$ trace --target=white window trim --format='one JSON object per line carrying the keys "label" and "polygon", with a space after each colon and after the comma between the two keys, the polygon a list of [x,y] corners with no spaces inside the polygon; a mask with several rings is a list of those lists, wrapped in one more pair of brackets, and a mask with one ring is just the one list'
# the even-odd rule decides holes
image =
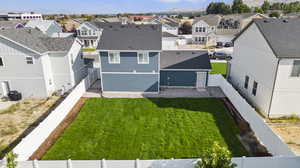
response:
{"label": "white window trim", "polygon": [[[120,64],[120,58],[121,60],[120,56],[120,52],[108,52],[108,63],[111,64]],[[115,54],[119,57],[118,62],[111,62],[110,59],[110,54]]]}
{"label": "white window trim", "polygon": [[[137,54],[137,58],[138,64],[149,64],[150,60],[149,62],[150,59],[149,56],[149,52],[138,52]],[[147,62],[141,62],[139,59],[139,54],[143,54],[145,57],[145,54],[147,58]]]}
{"label": "white window trim", "polygon": [[[34,58],[31,56],[26,56],[25,59],[25,61],[27,65],[31,65],[35,64]],[[28,64],[27,62],[27,58],[32,58],[32,64]]]}
{"label": "white window trim", "polygon": [[0,58],[2,61],[3,66],[2,64],[2,67],[0,64],[0,68],[5,67],[4,59],[5,58],[1,57]]}

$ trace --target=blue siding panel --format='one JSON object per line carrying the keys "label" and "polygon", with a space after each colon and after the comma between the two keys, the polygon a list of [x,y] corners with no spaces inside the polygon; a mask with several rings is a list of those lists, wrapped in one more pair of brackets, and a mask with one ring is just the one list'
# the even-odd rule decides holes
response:
{"label": "blue siding panel", "polygon": [[158,64],[159,56],[159,52],[150,52],[149,55],[149,64],[138,64],[137,53],[135,52],[121,52],[120,55],[120,64],[109,64],[108,61],[108,52],[100,52],[100,53],[102,72],[133,72],[134,70],[137,72],[151,72],[153,71],[158,72],[159,69]]}
{"label": "blue siding panel", "polygon": [[103,90],[104,91],[114,91],[133,92],[158,92],[159,88],[159,74],[102,74]]}
{"label": "blue siding panel", "polygon": [[197,74],[195,71],[161,71],[160,74],[160,85],[163,86],[191,86],[195,87],[196,86]]}

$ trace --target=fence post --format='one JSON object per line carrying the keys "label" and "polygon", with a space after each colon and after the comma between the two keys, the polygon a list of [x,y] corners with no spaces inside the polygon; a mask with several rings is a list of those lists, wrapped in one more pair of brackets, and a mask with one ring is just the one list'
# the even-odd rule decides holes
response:
{"label": "fence post", "polygon": [[1,161],[3,165],[2,166],[1,168],[6,168],[7,166],[7,158],[5,156],[2,161]]}
{"label": "fence post", "polygon": [[35,168],[39,168],[38,163],[38,161],[37,160],[33,160],[33,167]]}
{"label": "fence post", "polygon": [[244,155],[242,158],[241,164],[241,168],[244,168],[244,162],[246,157]]}
{"label": "fence post", "polygon": [[107,168],[107,165],[105,159],[102,159],[102,163],[101,161],[102,164],[101,167],[103,168]]}
{"label": "fence post", "polygon": [[72,164],[71,159],[68,159],[67,162],[67,168],[72,168]]}
{"label": "fence post", "polygon": [[135,168],[140,168],[139,159],[136,159],[135,164]]}

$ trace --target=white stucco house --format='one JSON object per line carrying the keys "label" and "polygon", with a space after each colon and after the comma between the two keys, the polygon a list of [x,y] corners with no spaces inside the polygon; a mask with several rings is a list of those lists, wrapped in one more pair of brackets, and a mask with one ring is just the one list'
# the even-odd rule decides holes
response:
{"label": "white stucco house", "polygon": [[81,54],[81,43],[75,38],[51,38],[36,29],[28,28],[23,28],[21,29],[6,29],[0,30],[0,97],[5,97],[10,90],[15,90],[20,92],[24,98],[44,98],[49,96],[55,92],[60,91],[64,92],[72,88],[86,76],[86,69],[84,65],[84,61]]}
{"label": "white stucco house", "polygon": [[231,65],[229,79],[232,83],[249,102],[261,113],[271,118],[295,114],[300,116],[300,46],[299,48],[300,40],[300,19],[256,19],[243,30],[241,34],[234,39],[234,49],[233,58],[230,63]]}
{"label": "white stucco house", "polygon": [[193,24],[192,25],[192,39],[194,44],[199,44],[209,46],[216,45],[216,30],[218,25],[221,18],[221,16],[217,15],[207,15],[195,19]]}

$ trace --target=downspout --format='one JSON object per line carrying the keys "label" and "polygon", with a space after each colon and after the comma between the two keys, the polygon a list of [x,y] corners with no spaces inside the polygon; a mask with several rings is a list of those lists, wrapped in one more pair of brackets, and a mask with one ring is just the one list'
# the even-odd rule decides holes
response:
{"label": "downspout", "polygon": [[278,73],[278,69],[280,60],[278,57],[277,66],[276,67],[275,78],[273,84],[272,92],[270,101],[268,110],[268,114],[267,115],[268,119],[270,119],[270,115],[272,102],[275,88],[277,77]]}

